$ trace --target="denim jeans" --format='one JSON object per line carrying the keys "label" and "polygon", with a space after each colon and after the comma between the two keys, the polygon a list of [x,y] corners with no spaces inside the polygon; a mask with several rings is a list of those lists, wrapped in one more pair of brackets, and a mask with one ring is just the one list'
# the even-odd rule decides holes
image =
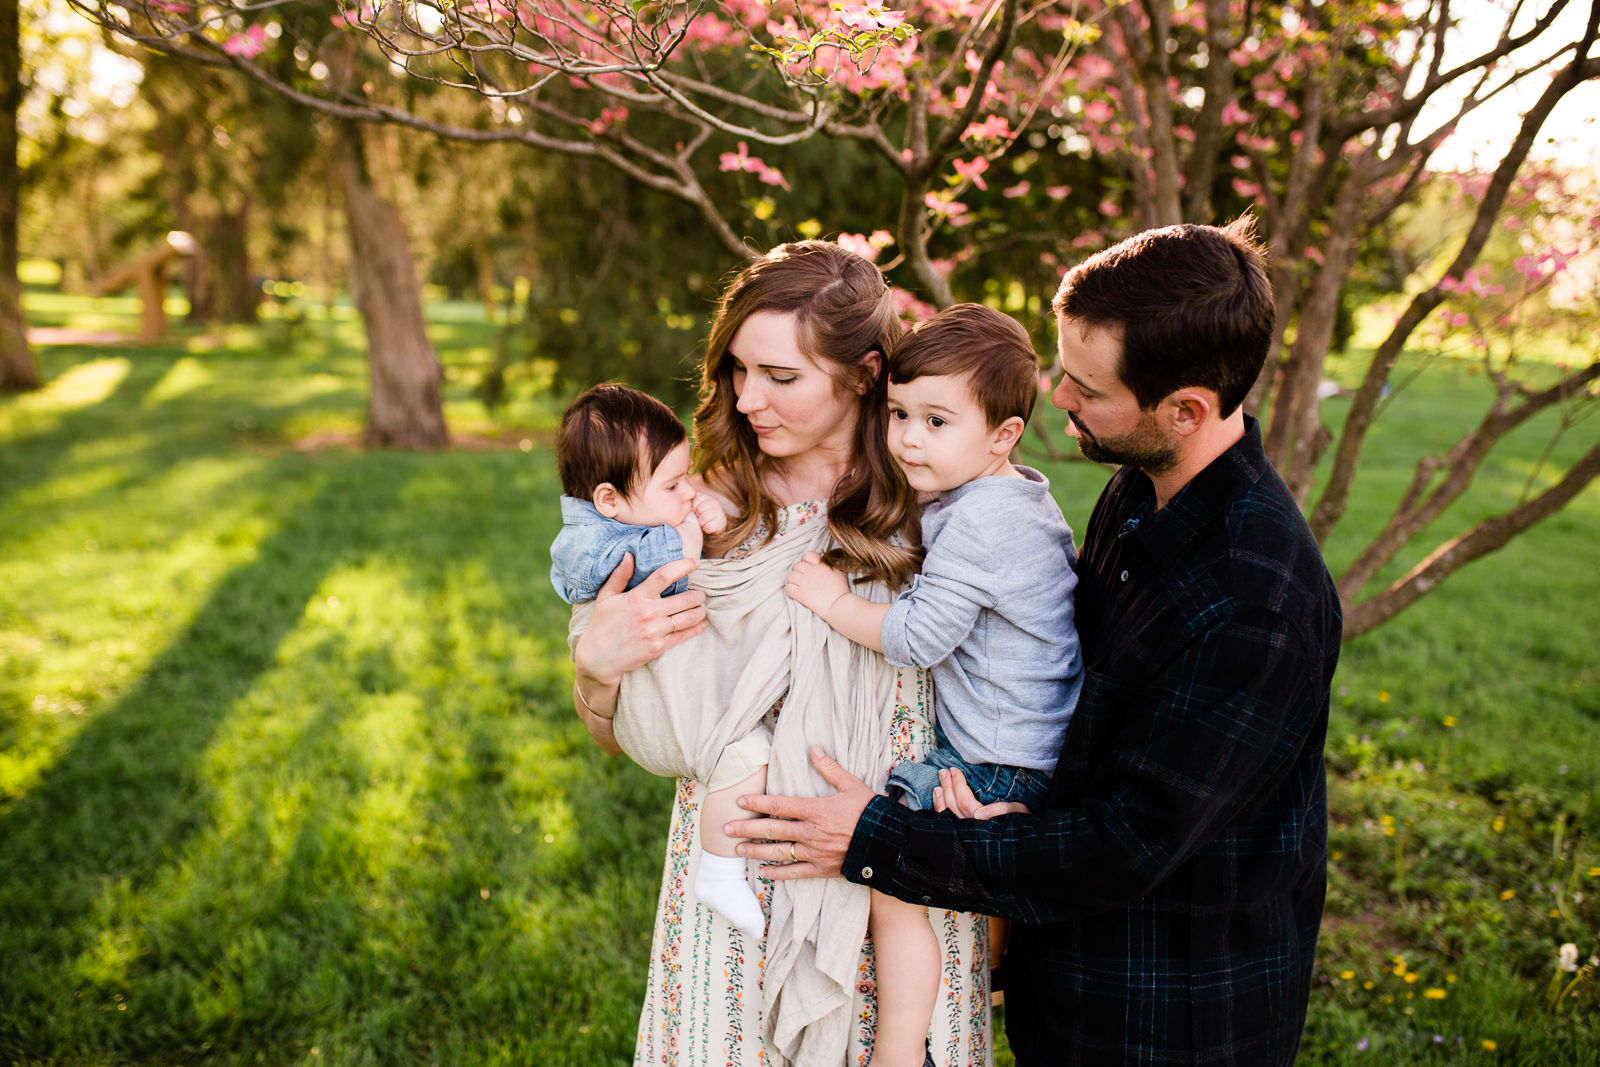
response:
{"label": "denim jeans", "polygon": [[966,761],[951,745],[942,728],[936,724],[936,746],[918,762],[904,762],[895,766],[888,779],[889,795],[895,798],[897,789],[912,810],[932,809],[933,789],[939,785],[939,770],[943,768],[960,769],[980,805],[1008,801],[1020,802],[1034,812],[1043,811],[1051,777],[1043,771],[996,764],[977,764]]}

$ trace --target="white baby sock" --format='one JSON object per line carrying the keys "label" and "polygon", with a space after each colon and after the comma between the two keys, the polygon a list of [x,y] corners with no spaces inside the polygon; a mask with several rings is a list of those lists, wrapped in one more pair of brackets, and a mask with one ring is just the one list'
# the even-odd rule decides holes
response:
{"label": "white baby sock", "polygon": [[746,880],[747,860],[742,857],[721,857],[702,851],[694,886],[695,894],[700,901],[713,909],[752,940],[759,940],[764,934],[765,922],[759,901]]}

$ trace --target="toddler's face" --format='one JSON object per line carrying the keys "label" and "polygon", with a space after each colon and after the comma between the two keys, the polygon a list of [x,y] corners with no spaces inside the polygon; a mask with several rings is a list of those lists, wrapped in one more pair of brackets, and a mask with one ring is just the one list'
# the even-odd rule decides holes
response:
{"label": "toddler's face", "polygon": [[[989,427],[986,416],[962,375],[922,376],[904,384],[888,383],[889,424],[888,446],[913,488],[920,492],[944,492],[993,472],[998,455],[992,448],[998,432]],[[1005,457],[1007,450],[1002,448],[998,456]]]}
{"label": "toddler's face", "polygon": [[691,509],[695,494],[688,475],[691,459],[690,444],[686,440],[667,455],[644,483],[625,497],[618,496],[616,519],[628,525],[643,526],[677,526],[685,520]]}

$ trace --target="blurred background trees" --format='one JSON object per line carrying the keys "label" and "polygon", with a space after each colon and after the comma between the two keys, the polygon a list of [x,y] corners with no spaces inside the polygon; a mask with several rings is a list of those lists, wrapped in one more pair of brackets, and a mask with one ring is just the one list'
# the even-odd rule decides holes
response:
{"label": "blurred background trees", "polygon": [[[28,254],[58,260],[68,285],[82,284],[169,228],[193,231],[201,249],[181,279],[193,321],[249,322],[264,285],[299,284],[324,303],[351,293],[367,325],[373,395],[366,439],[374,446],[436,448],[448,439],[439,407],[439,370],[420,317],[421,285],[478,302],[503,328],[492,358],[474,370],[478,395],[492,408],[523,383],[551,380],[561,390],[619,376],[683,404],[720,280],[745,258],[794,237],[834,237],[878,259],[913,317],[956,300],[981,300],[1018,316],[1047,354],[1055,341],[1047,303],[1061,273],[1090,253],[1147,226],[1254,216],[1273,258],[1279,333],[1248,409],[1261,415],[1269,453],[1326,540],[1348,510],[1369,428],[1395,387],[1399,361],[1466,313],[1490,332],[1537,307],[1582,318],[1594,286],[1546,284],[1493,311],[1484,301],[1527,289],[1526,256],[1567,278],[1593,278],[1592,171],[1564,173],[1559,196],[1536,149],[1553,139],[1552,116],[1595,83],[1600,2],[1325,2],[921,0],[904,7],[556,0],[384,3],[353,8],[296,0],[233,7],[178,0],[28,0],[39,68],[23,110],[23,242]],[[1501,390],[1473,429],[1422,466],[1380,538],[1361,548],[1341,580],[1351,634],[1381,623],[1456,569],[1556,510],[1595,476],[1600,450],[1531,484],[1525,500],[1429,553],[1425,564],[1379,590],[1371,580],[1471,483],[1478,459],[1509,430],[1554,407],[1563,433],[1594,433],[1581,417],[1595,401],[1594,336],[1569,322],[1575,354],[1557,364],[1521,342],[1460,347]],[[1438,162],[1499,101],[1522,93],[1491,158]],[[1333,382],[1328,368],[1365,323],[1361,362]]]}

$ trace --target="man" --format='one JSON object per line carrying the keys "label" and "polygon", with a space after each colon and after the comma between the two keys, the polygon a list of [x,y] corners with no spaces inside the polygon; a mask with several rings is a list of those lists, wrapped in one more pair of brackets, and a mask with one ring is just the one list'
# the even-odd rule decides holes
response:
{"label": "man", "polygon": [[1016,921],[1006,962],[1008,1037],[1020,1063],[1291,1064],[1303,1027],[1325,888],[1326,808],[1323,748],[1341,625],[1338,600],[1319,551],[1290,493],[1263,455],[1258,425],[1240,407],[1268,351],[1275,310],[1260,251],[1245,219],[1226,228],[1178,226],[1143,233],[1089,259],[1066,275],[1055,300],[1063,376],[1052,402],[1068,411],[1085,456],[1122,465],[1093,510],[1080,556],[1077,611],[1088,673],[1062,746],[1045,811],[1031,814],[1010,804],[978,808],[958,776],[944,778],[941,812],[913,812],[874,794],[818,750],[813,762],[838,792],[819,798],[745,797],[741,806],[775,817],[734,823],[735,835],[777,843],[740,845],[778,878],[835,875],[923,904],[1009,916]]}

